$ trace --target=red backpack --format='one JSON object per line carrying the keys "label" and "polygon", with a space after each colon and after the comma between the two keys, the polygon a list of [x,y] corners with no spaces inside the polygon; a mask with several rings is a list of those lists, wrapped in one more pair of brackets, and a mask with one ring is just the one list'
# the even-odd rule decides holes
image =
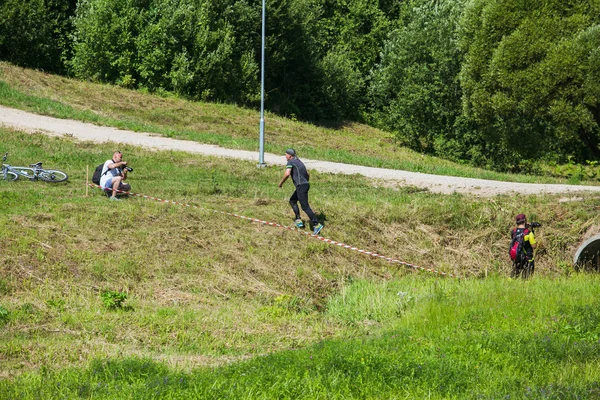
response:
{"label": "red backpack", "polygon": [[511,242],[509,248],[509,255],[512,261],[520,261],[526,257],[526,253],[523,246],[524,238],[529,233],[529,229],[524,229],[519,232],[518,228],[513,231],[512,236]]}

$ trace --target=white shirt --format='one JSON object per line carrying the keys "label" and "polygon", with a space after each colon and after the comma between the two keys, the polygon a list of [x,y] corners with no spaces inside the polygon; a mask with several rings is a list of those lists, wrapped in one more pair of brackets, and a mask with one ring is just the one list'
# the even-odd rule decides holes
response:
{"label": "white shirt", "polygon": [[114,163],[115,162],[111,159],[105,162],[103,167],[102,170],[102,174],[100,180],[100,186],[104,188],[106,188],[106,184],[113,176],[117,176],[121,174],[121,172],[120,168],[117,168],[109,169],[109,165]]}

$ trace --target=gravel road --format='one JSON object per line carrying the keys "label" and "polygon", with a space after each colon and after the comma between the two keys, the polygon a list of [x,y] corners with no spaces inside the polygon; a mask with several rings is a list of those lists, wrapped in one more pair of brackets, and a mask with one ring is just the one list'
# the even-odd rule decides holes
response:
{"label": "gravel road", "polygon": [[[190,141],[167,138],[156,134],[128,131],[71,120],[58,119],[0,106],[0,124],[30,133],[39,132],[49,135],[73,138],[84,141],[124,143],[159,150],[176,150],[207,155],[241,159],[258,162],[259,155],[257,151],[232,150],[212,145],[208,145]],[[358,174],[370,178],[385,181],[392,184],[416,186],[437,193],[449,194],[455,192],[485,197],[509,193],[536,194],[543,193],[562,194],[573,194],[579,192],[600,192],[600,186],[585,186],[558,184],[529,184],[435,175],[397,170],[361,166],[301,158],[309,169],[338,174]],[[265,153],[264,160],[269,165],[285,165],[285,156]]]}

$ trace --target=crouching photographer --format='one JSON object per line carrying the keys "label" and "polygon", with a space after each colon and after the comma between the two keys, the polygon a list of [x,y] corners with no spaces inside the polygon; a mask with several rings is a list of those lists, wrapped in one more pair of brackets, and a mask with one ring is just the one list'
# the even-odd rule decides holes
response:
{"label": "crouching photographer", "polygon": [[127,192],[131,190],[131,187],[128,183],[124,182],[127,178],[127,173],[133,171],[132,167],[127,166],[127,161],[123,161],[123,156],[120,151],[116,151],[113,155],[112,159],[106,161],[102,169],[102,174],[100,180],[100,186],[110,194],[110,200],[121,200],[116,196],[123,192]]}

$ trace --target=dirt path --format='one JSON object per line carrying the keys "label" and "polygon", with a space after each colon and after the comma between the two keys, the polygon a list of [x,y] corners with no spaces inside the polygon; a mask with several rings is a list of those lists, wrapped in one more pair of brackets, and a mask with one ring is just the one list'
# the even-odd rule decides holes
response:
{"label": "dirt path", "polygon": [[[189,141],[168,138],[155,134],[127,131],[70,120],[66,120],[40,115],[0,106],[0,124],[28,132],[41,132],[49,135],[75,138],[83,141],[124,143],[159,150],[176,150],[207,155],[241,159],[258,162],[258,151],[233,150]],[[525,194],[554,193],[600,192],[600,186],[581,186],[558,184],[529,184],[435,175],[404,171],[353,165],[332,162],[312,160],[301,158],[308,168],[328,173],[359,174],[369,178],[382,180],[393,184],[414,186],[426,189],[432,192],[448,194],[455,192],[484,196],[518,192]],[[285,165],[285,156],[265,153],[264,158],[268,165]]]}

